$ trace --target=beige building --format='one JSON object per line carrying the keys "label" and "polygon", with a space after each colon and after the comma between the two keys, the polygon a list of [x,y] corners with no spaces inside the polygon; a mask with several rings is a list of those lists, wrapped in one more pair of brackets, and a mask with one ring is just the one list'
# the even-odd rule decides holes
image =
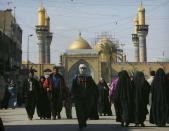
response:
{"label": "beige building", "polygon": [[[155,72],[158,68],[162,68],[166,71],[164,72],[169,72],[169,62],[144,62],[146,63],[140,62],[112,62],[111,67],[112,72],[110,75],[109,68],[109,61],[108,57],[103,54],[98,53],[100,52],[97,51],[101,49],[99,47],[100,41],[102,41],[104,45],[105,44],[109,44],[112,42],[107,42],[111,40],[106,40],[106,43],[104,38],[103,37],[104,40],[100,40],[99,41],[93,49],[87,41],[81,36],[79,36],[70,46],[61,57],[61,63],[64,69],[64,73],[66,82],[67,82],[68,86],[71,86],[72,80],[75,75],[78,74],[78,65],[82,63],[87,65],[88,69],[88,74],[91,74],[94,79],[97,83],[102,76],[107,82],[111,82],[111,80],[119,71],[123,70],[127,70],[130,76],[131,75],[137,71],[143,71],[147,79],[149,76],[149,74],[151,70],[155,70]],[[112,57],[113,60],[116,57]]]}
{"label": "beige building", "polygon": [[[22,67],[23,73],[27,74],[28,72],[27,68],[28,69],[33,69],[35,73],[36,76],[39,77],[46,74],[50,74],[52,72],[53,68],[55,65],[53,64],[35,64],[31,62],[28,63],[27,61],[22,61]],[[61,69],[59,70],[62,71],[61,67],[59,66],[57,66]]]}
{"label": "beige building", "polygon": [[[146,62],[147,58],[146,53],[146,34],[142,38],[141,34],[148,33],[148,25],[145,24],[145,9],[140,4],[138,13],[139,11],[138,17],[135,22],[139,22],[135,24],[135,31],[133,35],[132,34],[133,41],[135,48],[135,58],[137,62],[126,62],[126,57],[124,54],[124,52],[117,48],[114,52],[113,51],[110,58],[110,53],[104,53],[102,46],[113,48],[114,44],[108,37],[104,37],[100,38],[93,49],[90,44],[79,34],[77,38],[63,54],[61,54],[60,61],[60,67],[59,65],[60,71],[64,76],[67,84],[70,88],[71,86],[73,77],[79,72],[79,64],[86,64],[88,68],[88,74],[90,74],[97,83],[102,76],[107,82],[111,82],[112,78],[121,70],[127,70],[130,76],[137,71],[143,71],[147,79],[149,77],[149,73],[152,69],[156,71],[159,68],[163,68],[167,72],[169,72],[169,62],[160,62],[154,63],[150,62]],[[36,32],[38,37],[39,45],[39,64],[27,63],[23,63],[23,68],[33,68],[35,71],[35,75],[39,76],[50,73],[52,71],[54,64],[48,64],[51,62],[44,62],[49,58],[50,60],[50,50],[47,51],[47,49],[50,49],[50,45],[52,36],[51,35],[49,42],[45,43],[46,38],[45,30],[47,26],[49,29],[50,23],[46,22],[48,26],[45,25],[45,8],[41,7],[38,14],[39,18],[38,24]],[[48,53],[48,55],[45,55],[45,49]],[[49,47],[45,48],[45,44]],[[49,30],[46,31],[50,34]]]}
{"label": "beige building", "polygon": [[[140,62],[112,62],[111,68],[112,72],[110,75],[109,70],[109,63],[108,65],[109,59],[108,60],[107,57],[97,51],[96,48],[98,48],[98,44],[100,44],[100,39],[98,43],[93,49],[90,45],[82,36],[78,36],[78,37],[62,55],[61,54],[60,61],[61,65],[57,67],[61,68],[60,69],[60,72],[64,75],[66,82],[69,87],[71,86],[73,77],[77,74],[78,74],[79,69],[78,68],[80,63],[86,64],[88,68],[88,74],[91,74],[94,79],[97,83],[101,77],[105,78],[106,82],[111,82],[110,77],[113,78],[119,71],[123,70],[127,70],[130,76],[137,71],[143,71],[147,79],[149,77],[149,73],[151,70],[155,70],[155,72],[158,68],[162,68],[166,71],[164,72],[169,72],[169,62],[144,62],[146,63]],[[53,69],[54,64],[34,64],[30,62],[27,65],[27,62],[23,62],[23,68],[27,68],[27,67],[31,68],[35,70],[35,75],[39,77],[39,76],[51,73]],[[108,44],[106,41],[104,44]],[[111,58],[114,59],[114,57]]]}

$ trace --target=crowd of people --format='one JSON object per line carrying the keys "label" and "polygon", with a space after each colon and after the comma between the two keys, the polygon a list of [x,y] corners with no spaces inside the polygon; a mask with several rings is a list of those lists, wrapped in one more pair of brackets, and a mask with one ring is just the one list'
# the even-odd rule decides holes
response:
{"label": "crowd of people", "polygon": [[[99,116],[112,116],[113,114],[111,108],[112,105],[114,105],[115,113],[117,122],[121,122],[121,126],[128,127],[130,123],[134,123],[137,128],[139,126],[144,127],[145,125],[146,116],[149,112],[150,115],[149,122],[158,126],[165,126],[169,121],[169,74],[167,74],[161,68],[156,71],[151,71],[151,76],[147,81],[143,72],[139,71],[135,73],[131,78],[128,73],[128,72],[124,70],[120,71],[116,77],[114,77],[111,84],[107,84],[103,78],[96,84],[91,75],[87,73],[87,66],[84,64],[79,64],[79,74],[76,74],[72,82],[72,86],[68,87],[65,82],[64,77],[59,73],[59,69],[55,66],[53,69],[53,73],[49,75],[41,76],[38,81],[34,76],[33,70],[30,70],[28,77],[23,81],[22,91],[18,91],[15,84],[14,80],[7,79],[7,83],[1,74],[0,79],[0,94],[0,109],[6,108],[4,109],[10,108],[14,109],[18,105],[23,105],[21,104],[23,101],[28,117],[29,121],[33,119],[35,108],[40,119],[61,119],[61,112],[64,105],[65,108],[67,119],[72,119],[72,103],[74,103],[76,111],[77,118],[79,125],[79,129],[84,129],[87,125],[87,119],[95,120],[99,120]],[[150,106],[150,111],[148,108],[148,103]]]}
{"label": "crowd of people", "polygon": [[54,67],[53,69],[53,73],[52,73],[49,75],[41,76],[39,81],[34,78],[34,72],[32,71],[30,71],[29,76],[24,82],[23,87],[23,97],[25,105],[26,110],[28,115],[28,117],[31,121],[33,119],[34,111],[35,113],[35,108],[37,108],[37,113],[41,120],[42,119],[51,119],[51,117],[54,121],[56,118],[61,119],[61,113],[60,115],[63,106],[65,106],[67,118],[70,119],[72,118],[71,109],[72,108],[71,103],[71,97],[69,88],[66,86],[65,81],[62,75],[59,74],[59,71],[57,67]]}
{"label": "crowd of people", "polygon": [[6,109],[10,108],[15,109],[16,105],[17,107],[17,102],[19,107],[20,105],[21,97],[20,97],[21,95],[18,90],[18,86],[17,88],[16,84],[13,79],[5,79],[1,74],[0,77],[0,109]]}
{"label": "crowd of people", "polygon": [[[121,126],[129,126],[130,123],[135,123],[136,127],[140,126],[144,127],[145,126],[144,121],[146,120],[146,116],[149,112],[149,122],[156,125],[160,127],[166,126],[166,123],[169,123],[169,79],[168,74],[166,74],[162,68],[161,68],[156,71],[156,72],[152,71],[151,74],[152,75],[149,80],[146,80],[144,75],[141,71],[136,72],[132,78],[129,77],[128,72],[124,70],[118,73],[118,75],[112,82],[110,89],[109,95],[111,99],[114,104],[116,115],[116,120],[117,122],[121,122]],[[147,107],[148,103],[150,106],[150,112]]]}

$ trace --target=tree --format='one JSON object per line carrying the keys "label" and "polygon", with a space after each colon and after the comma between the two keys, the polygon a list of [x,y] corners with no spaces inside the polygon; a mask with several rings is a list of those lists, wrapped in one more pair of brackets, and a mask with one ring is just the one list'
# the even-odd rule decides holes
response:
{"label": "tree", "polygon": [[110,74],[109,78],[109,82],[111,82],[112,76],[112,62],[116,62],[117,60],[118,59],[116,58],[121,59],[120,55],[118,53],[117,55],[117,50],[118,46],[116,44],[110,43],[112,44],[108,43],[101,43],[100,46],[101,50],[99,52],[100,55],[103,54],[109,58],[107,62],[109,70],[109,76]]}

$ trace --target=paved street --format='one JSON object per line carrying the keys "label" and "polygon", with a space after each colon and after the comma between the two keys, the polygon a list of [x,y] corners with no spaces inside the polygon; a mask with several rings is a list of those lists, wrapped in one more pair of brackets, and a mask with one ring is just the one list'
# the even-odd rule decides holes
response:
{"label": "paved street", "polygon": [[[40,120],[35,113],[34,119],[32,121],[28,120],[27,121],[27,116],[24,108],[18,108],[16,109],[0,110],[0,116],[1,116],[5,126],[6,131],[74,131],[79,130],[78,127],[77,121],[74,108],[73,109],[73,115],[74,119],[70,120],[67,120],[63,109],[62,114],[62,119],[60,120]],[[116,123],[115,120],[115,116],[110,117],[108,116],[104,116],[99,119],[101,120],[90,120],[88,121],[88,125],[86,129],[83,130],[88,131],[114,131],[112,130],[121,131],[134,131],[147,130],[152,131],[150,130],[157,131],[167,131],[169,128],[168,124],[167,127],[163,128],[159,128],[154,126],[154,125],[149,124],[147,120],[146,123],[145,121],[146,127],[142,128],[134,127],[133,123],[129,128],[126,128],[120,127],[119,123]]]}

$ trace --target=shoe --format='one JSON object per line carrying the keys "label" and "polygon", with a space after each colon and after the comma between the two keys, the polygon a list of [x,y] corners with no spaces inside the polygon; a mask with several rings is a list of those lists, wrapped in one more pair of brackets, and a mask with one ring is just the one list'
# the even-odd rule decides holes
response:
{"label": "shoe", "polygon": [[129,125],[129,123],[127,123],[123,126],[128,127]]}
{"label": "shoe", "polygon": [[52,117],[52,120],[56,120],[56,117]]}
{"label": "shoe", "polygon": [[62,116],[58,115],[58,119],[61,119],[61,117]]}
{"label": "shoe", "polygon": [[135,124],[135,127],[139,127],[139,124]]}
{"label": "shoe", "polygon": [[124,127],[124,122],[121,122],[121,126]]}
{"label": "shoe", "polygon": [[84,125],[85,129],[87,126],[86,122]]}
{"label": "shoe", "polygon": [[145,127],[145,124],[143,123],[141,123],[141,127]]}
{"label": "shoe", "polygon": [[68,117],[66,118],[68,119],[72,119],[72,117],[70,116]]}
{"label": "shoe", "polygon": [[32,120],[32,117],[28,117],[29,120]]}
{"label": "shoe", "polygon": [[79,129],[82,130],[84,127],[81,125],[79,125]]}

